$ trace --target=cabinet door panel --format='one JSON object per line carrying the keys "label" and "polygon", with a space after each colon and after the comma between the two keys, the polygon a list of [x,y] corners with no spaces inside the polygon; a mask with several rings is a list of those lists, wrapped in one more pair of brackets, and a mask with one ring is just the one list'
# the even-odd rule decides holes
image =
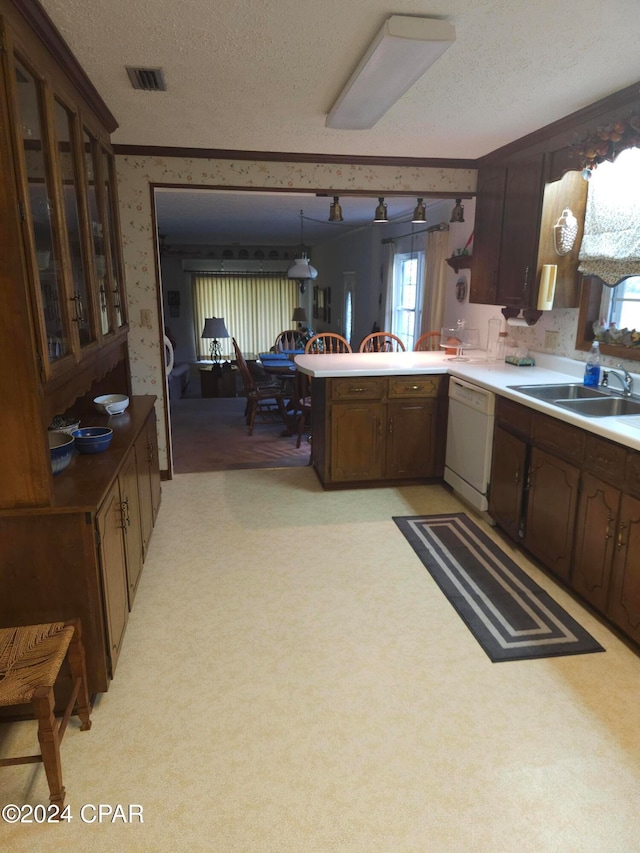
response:
{"label": "cabinet door panel", "polygon": [[141,532],[140,505],[138,483],[138,477],[135,454],[131,452],[119,475],[121,499],[123,515],[123,524],[126,558],[129,610],[132,606],[143,564],[143,549]]}
{"label": "cabinet door panel", "polygon": [[115,671],[129,613],[126,568],[126,560],[123,533],[123,517],[121,507],[119,484],[116,482],[109,492],[96,518],[101,541],[100,550],[106,623],[108,634],[108,649],[111,665],[111,678]]}
{"label": "cabinet door panel", "polygon": [[616,531],[616,525],[620,500],[620,491],[589,474],[584,474],[582,482],[582,487],[577,514],[576,535],[571,582],[574,589],[602,612],[606,610]]}
{"label": "cabinet door panel", "polygon": [[527,447],[525,443],[498,426],[495,428],[493,448],[489,498],[489,513],[496,522],[513,540],[518,541],[522,509],[522,500],[526,468]]}
{"label": "cabinet door panel", "polygon": [[497,284],[500,253],[502,221],[506,176],[506,169],[502,168],[479,169],[478,176],[475,233],[473,255],[473,272],[471,279],[469,301],[472,303],[497,304]]}
{"label": "cabinet door panel", "polygon": [[508,167],[507,174],[496,304],[522,308],[535,306],[535,283],[539,222],[542,202],[543,182],[543,158],[541,154],[533,160]]}
{"label": "cabinet door panel", "polygon": [[608,614],[617,625],[636,642],[640,642],[640,500],[623,494],[618,526],[616,533],[611,591]]}
{"label": "cabinet door panel", "polygon": [[435,421],[437,402],[430,400],[419,401],[403,401],[389,404],[387,431],[387,456],[386,475],[391,478],[434,477]]}
{"label": "cabinet door panel", "polygon": [[332,481],[369,480],[378,480],[382,478],[384,461],[382,452],[385,423],[385,407],[379,403],[366,403],[360,404],[334,404],[332,408],[331,429],[331,477]]}
{"label": "cabinet door panel", "polygon": [[541,560],[546,567],[563,579],[568,580],[570,571],[580,472],[578,468],[535,447],[532,449],[528,480],[527,511],[524,544],[529,551]]}

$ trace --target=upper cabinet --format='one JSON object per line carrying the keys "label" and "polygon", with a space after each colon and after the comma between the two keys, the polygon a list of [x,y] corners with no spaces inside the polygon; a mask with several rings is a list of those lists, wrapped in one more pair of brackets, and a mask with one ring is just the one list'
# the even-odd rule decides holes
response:
{"label": "upper cabinet", "polygon": [[63,413],[104,382],[110,392],[131,393],[128,365],[126,302],[113,151],[108,137],[117,124],[38,4],[21,0],[0,0],[0,230],[5,248],[0,259],[0,290],[4,296],[0,324],[4,363],[2,393],[6,428],[0,454],[0,509],[50,505],[54,493],[46,429],[55,415]]}

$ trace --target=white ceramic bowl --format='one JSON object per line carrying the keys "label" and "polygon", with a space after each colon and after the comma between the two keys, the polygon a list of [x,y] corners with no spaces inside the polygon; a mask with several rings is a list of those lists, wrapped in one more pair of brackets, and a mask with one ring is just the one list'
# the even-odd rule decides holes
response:
{"label": "white ceramic bowl", "polygon": [[70,462],[73,455],[75,441],[73,436],[61,431],[48,431],[48,438],[53,475],[57,475],[67,467]]}
{"label": "white ceramic bowl", "polygon": [[93,401],[95,406],[98,411],[104,414],[113,415],[120,414],[126,410],[129,405],[129,397],[125,395],[116,394],[97,396]]}

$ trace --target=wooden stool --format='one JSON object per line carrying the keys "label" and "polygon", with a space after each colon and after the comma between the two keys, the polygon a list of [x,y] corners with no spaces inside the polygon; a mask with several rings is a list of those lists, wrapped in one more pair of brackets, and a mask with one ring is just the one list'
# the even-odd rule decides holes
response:
{"label": "wooden stool", "polygon": [[[60,745],[70,716],[74,709],[82,721],[81,730],[85,731],[91,728],[90,709],[86,681],[85,655],[81,637],[81,628],[79,620],[0,629],[0,706],[19,705],[30,702],[38,722],[38,736],[42,754],[0,760],[0,766],[43,762],[50,791],[50,803],[62,809],[66,792],[62,784]],[[73,690],[62,719],[58,722],[53,714],[55,704],[53,687],[63,662],[67,654],[73,680]]]}

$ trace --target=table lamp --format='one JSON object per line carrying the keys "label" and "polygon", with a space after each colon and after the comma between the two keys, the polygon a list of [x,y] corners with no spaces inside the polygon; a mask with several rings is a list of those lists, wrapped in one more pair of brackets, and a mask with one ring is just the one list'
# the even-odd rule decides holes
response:
{"label": "table lamp", "polygon": [[214,363],[219,364],[221,357],[221,347],[218,339],[230,337],[225,324],[224,318],[205,318],[205,323],[201,337],[212,339],[210,347],[210,358]]}
{"label": "table lamp", "polygon": [[297,322],[300,329],[308,323],[306,311],[304,307],[296,307],[293,312],[292,321]]}

